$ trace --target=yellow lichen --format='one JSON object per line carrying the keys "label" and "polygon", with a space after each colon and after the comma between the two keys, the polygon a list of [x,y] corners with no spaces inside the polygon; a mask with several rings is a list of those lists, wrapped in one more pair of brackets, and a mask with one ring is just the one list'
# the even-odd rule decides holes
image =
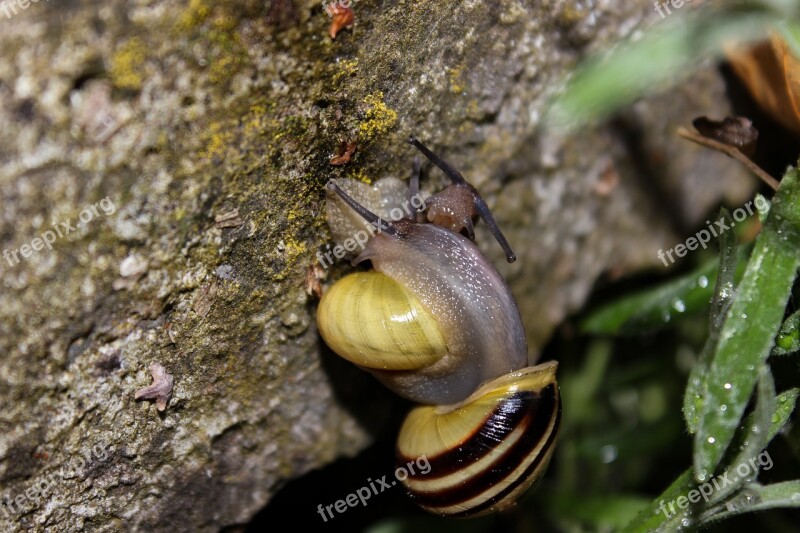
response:
{"label": "yellow lichen", "polygon": [[465,88],[461,80],[462,75],[463,71],[463,67],[459,66],[454,68],[448,69],[449,87],[450,92],[455,94],[459,94],[464,92]]}
{"label": "yellow lichen", "polygon": [[218,16],[216,16],[212,22],[212,26],[213,30],[227,33],[231,32],[236,28],[237,24],[237,19],[229,14],[221,14]]}
{"label": "yellow lichen", "polygon": [[156,142],[156,146],[157,146],[159,150],[164,150],[168,149],[170,145],[170,141],[169,136],[167,132],[162,130],[158,135]]}
{"label": "yellow lichen", "polygon": [[205,146],[200,152],[200,156],[209,158],[225,156],[233,138],[233,134],[230,130],[224,129],[222,125],[218,123],[213,123],[209,129]]}
{"label": "yellow lichen", "polygon": [[209,55],[209,77],[212,82],[219,85],[226,83],[248,62],[248,56],[242,43],[240,35],[237,30],[238,19],[231,14],[221,13],[216,13],[212,21],[207,35],[209,40],[212,44]]}
{"label": "yellow lichen", "polygon": [[384,95],[381,91],[377,91],[364,98],[363,102],[370,106],[366,113],[366,120],[359,125],[359,135],[362,140],[367,141],[371,140],[375,137],[387,133],[395,124],[397,120],[397,112],[387,106],[383,100]]}
{"label": "yellow lichen", "polygon": [[283,247],[282,255],[285,261],[285,265],[281,272],[276,273],[274,276],[275,281],[281,281],[287,278],[295,269],[298,260],[305,259],[308,251],[307,245],[305,241],[298,241],[289,236],[289,231],[282,241]]}
{"label": "yellow lichen", "polygon": [[297,257],[303,254],[307,251],[307,244],[303,241],[296,241],[292,239],[285,239],[285,253],[287,257],[287,260],[291,262],[297,259]]}
{"label": "yellow lichen", "polygon": [[175,24],[176,29],[182,31],[188,31],[202,24],[207,18],[210,12],[209,6],[202,0],[190,0],[188,8],[179,16],[177,21]]}
{"label": "yellow lichen", "polygon": [[559,15],[563,24],[568,25],[572,25],[585,19],[586,15],[586,11],[571,5],[567,5]]}
{"label": "yellow lichen", "polygon": [[208,63],[208,72],[211,82],[217,85],[226,84],[247,62],[247,55],[237,31],[238,20],[237,16],[227,12],[229,8],[225,3],[214,5],[209,4],[204,0],[190,0],[189,7],[179,16],[175,26],[175,30],[186,33],[202,25],[204,31],[198,32],[195,36],[204,40],[205,59]]}
{"label": "yellow lichen", "polygon": [[138,38],[132,38],[118,48],[116,52],[111,59],[111,63],[109,72],[112,83],[117,87],[121,89],[140,90],[142,85],[144,73],[144,64],[147,52],[147,48],[143,42]]}
{"label": "yellow lichen", "polygon": [[271,116],[271,112],[276,108],[274,102],[266,103],[255,103],[251,105],[246,115],[242,120],[243,127],[243,131],[246,136],[262,136],[279,128],[281,123]]}
{"label": "yellow lichen", "polygon": [[229,80],[235,72],[239,70],[241,63],[240,58],[235,56],[225,55],[212,61],[209,72],[209,77],[213,84],[221,84]]}
{"label": "yellow lichen", "polygon": [[351,59],[349,60],[343,60],[337,63],[337,69],[333,75],[333,83],[337,84],[344,78],[354,75],[358,72],[358,59]]}
{"label": "yellow lichen", "polygon": [[359,167],[354,169],[348,174],[348,178],[363,182],[363,183],[370,184],[372,183],[372,179],[368,176],[363,168]]}

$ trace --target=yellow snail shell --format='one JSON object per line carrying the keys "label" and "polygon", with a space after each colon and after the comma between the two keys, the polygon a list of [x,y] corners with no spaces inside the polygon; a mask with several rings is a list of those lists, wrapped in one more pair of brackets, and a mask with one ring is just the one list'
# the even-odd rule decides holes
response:
{"label": "yellow snail shell", "polygon": [[445,342],[434,319],[412,294],[389,277],[373,271],[348,275],[333,286],[321,301],[317,313],[317,323],[329,347],[342,357],[362,367],[387,370],[408,370],[426,367],[436,362],[448,351]]}

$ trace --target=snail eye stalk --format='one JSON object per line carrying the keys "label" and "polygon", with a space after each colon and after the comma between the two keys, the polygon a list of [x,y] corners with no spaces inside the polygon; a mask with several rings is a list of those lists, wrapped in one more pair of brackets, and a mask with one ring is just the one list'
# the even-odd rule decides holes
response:
{"label": "snail eye stalk", "polygon": [[[432,152],[423,144],[413,136],[409,138],[408,143],[415,147],[430,161],[444,172],[452,181],[452,187],[462,188],[468,192],[472,199],[474,211],[482,218],[495,238],[504,250],[508,262],[512,263],[516,260],[516,256],[510,246],[495,220],[488,206],[478,192],[472,185],[468,183],[460,172],[447,162]],[[466,229],[471,233],[471,227]]]}
{"label": "snail eye stalk", "polygon": [[326,185],[329,190],[333,191],[359,215],[368,222],[383,231],[395,237],[399,236],[397,229],[359,203],[350,196],[336,184],[335,180],[330,180]]}
{"label": "snail eye stalk", "polygon": [[[421,170],[421,162],[419,158],[415,157],[413,161],[412,174],[410,181],[409,191],[408,196],[408,200],[411,205],[414,198],[419,195],[419,186]],[[420,208],[416,208],[416,213],[420,212]]]}

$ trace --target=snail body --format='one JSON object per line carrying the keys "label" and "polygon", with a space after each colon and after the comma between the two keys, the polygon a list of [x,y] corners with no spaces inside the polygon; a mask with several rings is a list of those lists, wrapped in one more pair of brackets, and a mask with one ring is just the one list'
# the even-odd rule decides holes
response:
{"label": "snail body", "polygon": [[[374,284],[346,282],[348,291],[340,290],[336,284],[320,303],[317,315],[323,337],[332,349],[347,359],[366,368],[394,392],[415,402],[427,404],[449,404],[462,401],[483,383],[527,364],[527,346],[518,309],[499,273],[467,238],[439,226],[402,221],[395,224],[402,236],[398,238],[383,232],[372,238],[354,262],[371,260],[376,277],[386,277],[388,282]],[[388,363],[385,357],[372,357],[388,348],[374,343],[375,336],[396,347],[396,353],[421,348],[399,330],[421,323],[420,330],[434,325],[444,341],[444,350],[438,347],[437,357],[409,354],[407,368]],[[403,314],[395,321],[388,336],[384,327],[387,321],[375,319],[386,309],[403,309]],[[334,330],[337,323],[349,329],[347,340],[356,351],[336,350],[343,342]],[[379,295],[366,295],[375,285],[399,287]],[[379,309],[372,307],[378,297],[382,302]],[[448,252],[431,254],[430,250],[444,250]]]}
{"label": "snail body", "polygon": [[[374,270],[350,274],[335,284],[321,298],[316,315],[320,334],[334,352],[372,373],[394,393],[424,405],[411,410],[398,437],[397,464],[425,456],[434,466],[428,475],[413,475],[403,481],[412,497],[425,509],[441,515],[464,516],[487,513],[507,507],[544,472],[556,441],[561,407],[553,362],[529,368],[525,335],[518,307],[501,275],[473,243],[473,218],[480,214],[504,249],[509,262],[516,259],[479,194],[457,171],[413,138],[411,143],[451,178],[454,184],[427,200],[427,213],[417,210],[389,223],[359,203],[335,183],[329,183],[329,224],[353,215],[382,230],[372,235],[352,264],[369,260]],[[416,194],[419,170],[417,166],[408,194]],[[386,204],[376,211],[387,212]]]}

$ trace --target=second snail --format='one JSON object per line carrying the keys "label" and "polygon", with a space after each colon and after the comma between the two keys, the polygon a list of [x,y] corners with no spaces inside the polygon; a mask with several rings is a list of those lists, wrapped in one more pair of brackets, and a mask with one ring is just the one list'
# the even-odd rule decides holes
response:
{"label": "second snail", "polygon": [[364,247],[352,261],[353,266],[369,260],[373,269],[344,276],[324,294],[317,309],[317,323],[322,338],[335,353],[368,371],[396,394],[420,404],[409,413],[400,430],[396,451],[398,466],[425,456],[432,466],[428,474],[414,473],[402,480],[413,500],[426,511],[445,516],[461,517],[485,515],[511,506],[545,471],[557,441],[561,411],[555,361],[529,366],[526,340],[518,307],[502,276],[474,244],[473,221],[480,215],[513,263],[514,254],[478,191],[453,167],[412,137],[409,142],[448,176],[453,184],[423,201],[419,191],[419,167],[417,163],[409,185],[396,178],[382,178],[371,187],[351,179],[328,183],[327,220],[336,243],[356,242]]}

